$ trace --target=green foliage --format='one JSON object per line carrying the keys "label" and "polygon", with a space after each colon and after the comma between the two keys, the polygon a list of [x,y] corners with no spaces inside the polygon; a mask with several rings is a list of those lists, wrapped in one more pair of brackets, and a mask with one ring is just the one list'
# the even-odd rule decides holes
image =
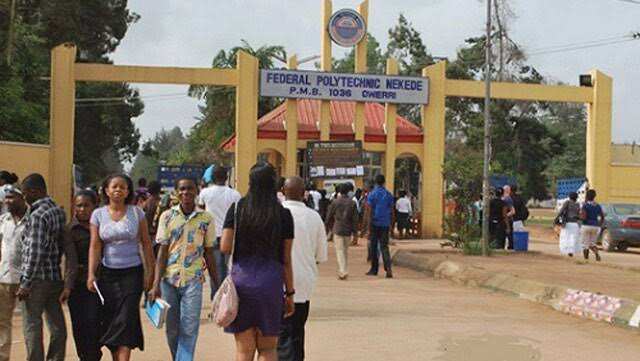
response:
{"label": "green foliage", "polygon": [[[73,42],[78,48],[77,61],[87,62],[110,63],[108,55],[115,50],[125,35],[128,27],[139,18],[128,10],[126,0],[66,0],[54,1],[32,0],[16,0],[16,15],[12,23],[15,33],[13,45],[7,48],[8,27],[0,27],[4,55],[0,64],[0,139],[24,142],[46,143],[48,139],[49,101],[49,83],[45,80],[49,73],[50,49],[62,43]],[[87,182],[93,183],[114,170],[121,169],[121,162],[129,160],[136,154],[140,135],[131,119],[142,114],[143,108],[137,92],[127,84],[79,83],[76,89],[76,98],[107,98],[122,99],[107,102],[79,103],[76,108],[74,163],[79,165]],[[8,48],[12,53],[12,61],[8,65],[5,59]],[[6,12],[0,10],[1,18]]]}
{"label": "green foliage", "polygon": [[179,158],[185,146],[187,141],[180,128],[176,126],[172,129],[168,131],[163,129],[156,133],[154,137],[143,144],[135,159],[131,172],[132,178],[137,179],[143,177],[149,180],[155,180],[157,177],[157,169],[160,164],[182,164],[183,162]]}
{"label": "green foliage", "polygon": [[[385,74],[386,70],[386,56],[383,54],[379,43],[375,37],[369,33],[367,33],[367,73],[374,74]],[[353,73],[355,68],[355,46],[343,59],[332,59],[332,71],[340,73]],[[316,68],[320,67],[319,63],[316,63]]]}

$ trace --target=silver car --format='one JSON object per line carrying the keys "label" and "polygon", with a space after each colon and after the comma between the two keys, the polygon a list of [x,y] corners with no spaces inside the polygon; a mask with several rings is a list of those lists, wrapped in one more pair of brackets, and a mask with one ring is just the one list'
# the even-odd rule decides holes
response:
{"label": "silver car", "polygon": [[623,251],[630,247],[640,247],[640,205],[632,204],[610,203],[601,205],[605,214],[605,221],[601,237],[601,243],[604,250],[609,252],[618,250]]}

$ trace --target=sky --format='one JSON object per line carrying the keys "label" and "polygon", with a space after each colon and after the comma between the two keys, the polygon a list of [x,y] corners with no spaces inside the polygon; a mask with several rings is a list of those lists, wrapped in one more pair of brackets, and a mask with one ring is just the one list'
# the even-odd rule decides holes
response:
{"label": "sky", "polygon": [[[141,16],[140,20],[132,25],[112,58],[118,65],[135,65],[209,67],[217,51],[238,45],[244,38],[255,48],[264,45],[283,45],[289,55],[296,54],[301,58],[319,54],[321,33],[320,0],[129,0],[129,8]],[[531,53],[551,47],[619,37],[640,31],[640,5],[620,0],[511,0],[516,17],[511,24],[511,37]],[[596,68],[613,77],[614,85],[612,133],[614,142],[640,141],[640,113],[637,109],[640,97],[640,40],[568,52],[531,55],[529,60],[544,76],[576,86],[579,75]],[[466,38],[483,34],[485,23],[485,1],[479,0],[369,0],[369,32],[386,48],[388,30],[396,21],[401,12],[421,34],[431,55],[453,59]],[[144,141],[163,128],[170,129],[177,125],[186,133],[198,120],[198,101],[186,96],[187,86],[134,84],[141,92],[145,105],[145,112],[135,120]],[[360,1],[333,0],[333,9],[356,8]],[[333,57],[339,57],[348,50],[333,44]],[[312,62],[300,68],[313,69]]]}

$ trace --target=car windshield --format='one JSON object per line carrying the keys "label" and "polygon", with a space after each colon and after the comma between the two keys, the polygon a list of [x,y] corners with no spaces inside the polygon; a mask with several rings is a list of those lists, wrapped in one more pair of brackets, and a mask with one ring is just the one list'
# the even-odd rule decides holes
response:
{"label": "car windshield", "polygon": [[618,205],[613,205],[614,212],[618,215],[625,216],[632,215],[636,215],[640,216],[640,205],[624,204],[616,204]]}

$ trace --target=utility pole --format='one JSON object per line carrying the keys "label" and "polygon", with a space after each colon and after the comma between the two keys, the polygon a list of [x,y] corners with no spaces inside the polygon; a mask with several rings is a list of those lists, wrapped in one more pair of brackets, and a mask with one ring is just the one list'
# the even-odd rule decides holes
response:
{"label": "utility pole", "polygon": [[490,195],[489,167],[491,156],[491,126],[490,111],[491,71],[491,5],[491,0],[487,0],[486,36],[485,61],[485,88],[484,111],[484,149],[483,172],[483,212],[482,235],[482,239],[481,243],[483,256],[487,256],[490,237],[489,227]]}

